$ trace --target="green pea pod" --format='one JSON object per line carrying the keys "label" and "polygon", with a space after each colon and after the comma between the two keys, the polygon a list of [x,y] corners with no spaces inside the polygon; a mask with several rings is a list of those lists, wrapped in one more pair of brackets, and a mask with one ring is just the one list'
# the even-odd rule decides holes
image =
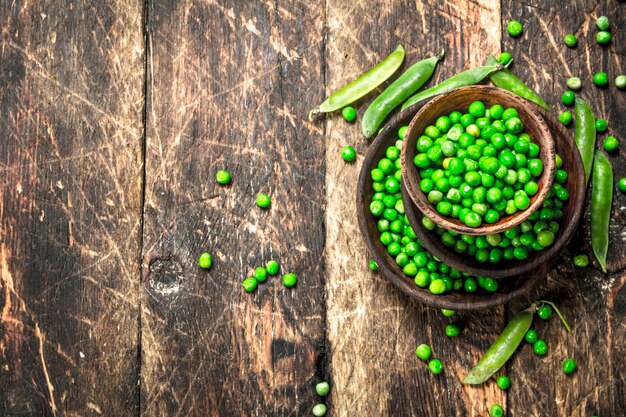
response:
{"label": "green pea pod", "polygon": [[415,103],[434,96],[449,92],[457,88],[477,84],[490,75],[506,67],[499,63],[496,65],[491,65],[475,67],[455,75],[432,87],[418,93],[409,98],[402,106],[401,110],[404,110]]}
{"label": "green pea pod", "polygon": [[513,354],[523,339],[524,336],[531,326],[537,306],[534,303],[532,306],[518,313],[507,325],[503,331],[479,361],[468,374],[463,381],[464,384],[479,384],[484,382],[500,369]]}
{"label": "green pea pod", "polygon": [[404,59],[405,51],[402,45],[399,45],[396,50],[375,66],[344,87],[334,93],[318,106],[309,112],[309,121],[314,115],[338,110],[360,99],[375,89],[393,75],[401,65]]}
{"label": "green pea pod", "polygon": [[604,152],[600,151],[595,153],[593,165],[593,177],[591,207],[591,240],[593,252],[596,258],[600,264],[603,272],[607,273],[606,264],[606,259],[608,250],[609,230],[609,222],[611,213],[613,193],[613,172],[611,164]]}
{"label": "green pea pod", "polygon": [[[533,90],[524,83],[508,69],[503,69],[493,73],[490,77],[491,82],[496,86],[511,92],[525,99],[535,103],[549,111],[552,111],[548,104]],[[491,55],[488,55],[486,63],[488,65],[494,65],[498,63],[497,59]]]}
{"label": "green pea pod", "polygon": [[587,102],[577,96],[575,99],[575,133],[574,138],[582,159],[585,175],[586,184],[588,183],[594,159],[596,140],[596,135],[595,118],[591,109]]}
{"label": "green pea pod", "polygon": [[362,132],[365,137],[369,138],[374,135],[387,117],[394,109],[414,93],[430,79],[438,63],[444,55],[444,50],[439,55],[417,62],[408,69],[381,93],[369,106],[363,116],[362,121]]}

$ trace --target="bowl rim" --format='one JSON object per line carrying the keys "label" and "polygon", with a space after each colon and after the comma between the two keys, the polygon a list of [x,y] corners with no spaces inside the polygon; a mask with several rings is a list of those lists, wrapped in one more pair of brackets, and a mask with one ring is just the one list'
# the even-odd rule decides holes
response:
{"label": "bowl rim", "polygon": [[[551,266],[558,260],[558,256],[565,248],[573,236],[583,215],[586,189],[582,159],[578,152],[573,152],[573,160],[567,161],[568,166],[574,166],[579,168],[568,169],[568,183],[573,185],[580,199],[568,201],[568,210],[572,210],[572,217],[569,223],[560,228],[553,245],[546,249],[539,252],[534,252],[535,256],[531,259],[523,261],[516,261],[512,264],[502,268],[489,268],[480,264],[469,265],[449,256],[449,252],[434,244],[432,240],[437,237],[421,225],[418,209],[415,205],[405,205],[406,214],[413,229],[425,248],[433,255],[441,259],[445,259],[446,264],[463,272],[478,276],[490,276],[496,278],[508,278],[530,273],[547,264]],[[555,136],[560,136],[564,146],[576,147],[567,129],[558,120],[554,114],[534,104],[548,125],[550,129],[558,131]],[[403,187],[403,199],[408,198],[406,191]]]}
{"label": "bowl rim", "polygon": [[[539,208],[551,189],[555,173],[555,148],[553,135],[538,111],[530,102],[506,90],[497,87],[481,85],[474,85],[459,88],[435,97],[423,106],[412,118],[407,131],[404,144],[401,153],[401,161],[403,173],[402,182],[406,187],[408,195],[421,212],[437,224],[445,229],[468,235],[484,235],[498,233],[520,224]],[[527,209],[502,217],[498,222],[491,224],[483,223],[480,227],[472,228],[451,217],[441,215],[428,200],[426,195],[420,188],[418,171],[413,163],[413,152],[411,148],[420,135],[420,132],[416,132],[417,126],[433,107],[467,94],[474,95],[473,99],[485,102],[497,96],[500,103],[507,102],[506,107],[514,107],[526,125],[539,132],[539,139],[542,143],[540,158],[544,164],[544,169],[538,182],[540,186],[536,195],[531,197],[531,204]]]}
{"label": "bowl rim", "polygon": [[369,171],[376,154],[381,147],[386,146],[396,138],[396,130],[407,122],[426,101],[415,104],[392,117],[378,134],[368,149],[359,174],[356,194],[357,212],[357,219],[362,236],[370,255],[378,265],[380,273],[404,294],[432,307],[466,311],[480,310],[505,304],[514,299],[525,295],[543,279],[549,270],[546,264],[525,279],[521,276],[502,280],[508,284],[505,288],[510,288],[509,292],[502,292],[471,294],[454,292],[437,295],[431,293],[427,290],[416,286],[411,278],[403,274],[395,262],[387,252],[382,250],[382,245],[368,227],[368,223],[374,223],[368,209],[370,202],[365,200],[371,185],[371,178]]}

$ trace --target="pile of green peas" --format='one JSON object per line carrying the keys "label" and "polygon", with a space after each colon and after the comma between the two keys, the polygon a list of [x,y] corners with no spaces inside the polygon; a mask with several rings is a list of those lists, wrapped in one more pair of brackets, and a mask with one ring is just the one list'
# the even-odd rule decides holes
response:
{"label": "pile of green peas", "polygon": [[[386,247],[389,254],[394,258],[397,265],[403,270],[404,274],[414,279],[415,284],[422,288],[427,288],[432,294],[441,294],[452,291],[464,291],[472,293],[477,291],[481,288],[488,292],[495,292],[498,288],[498,283],[494,278],[473,277],[447,265],[429,253],[418,239],[406,216],[402,196],[400,192],[401,172],[400,151],[406,128],[402,126],[398,133],[398,141],[386,149],[385,156],[379,160],[376,168],[372,169],[370,173],[373,180],[372,188],[374,192],[370,206],[370,212],[377,221],[377,227],[380,233],[379,240]],[[377,268],[374,262],[370,267]]]}
{"label": "pile of green peas", "polygon": [[422,223],[426,229],[435,231],[440,237],[443,244],[460,254],[466,254],[473,257],[480,262],[498,263],[502,260],[525,260],[532,251],[539,251],[551,246],[560,227],[559,221],[564,217],[563,207],[569,198],[569,194],[564,186],[567,180],[567,172],[562,169],[562,160],[557,154],[556,163],[557,168],[554,185],[543,202],[541,208],[534,212],[521,224],[503,232],[484,236],[477,236],[463,235],[452,231],[448,231],[438,226],[425,215],[422,219]]}
{"label": "pile of green peas", "polygon": [[510,215],[530,207],[530,198],[540,190],[536,181],[543,172],[543,163],[539,157],[540,148],[524,130],[524,125],[520,119],[517,110],[496,104],[487,109],[482,101],[471,102],[466,115],[456,111],[437,119],[434,126],[426,127],[423,135],[418,138],[416,146],[418,153],[414,159],[415,166],[419,169],[421,189],[440,214],[456,218],[469,227],[480,227],[483,222],[490,224],[498,222],[503,215]]}

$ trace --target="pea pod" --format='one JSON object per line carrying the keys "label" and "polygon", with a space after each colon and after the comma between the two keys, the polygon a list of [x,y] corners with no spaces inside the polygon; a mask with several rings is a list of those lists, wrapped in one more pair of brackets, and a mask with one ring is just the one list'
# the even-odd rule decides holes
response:
{"label": "pea pod", "polygon": [[591,207],[591,240],[593,252],[596,258],[600,264],[603,272],[607,273],[606,264],[606,259],[608,250],[609,230],[609,223],[611,212],[613,193],[613,173],[611,164],[604,152],[599,151],[595,153],[593,165],[593,177]]}
{"label": "pea pod", "polygon": [[[494,72],[490,77],[491,82],[496,86],[511,92],[525,99],[535,103],[549,111],[551,111],[551,109],[547,103],[533,90],[524,83],[509,70],[503,68],[502,70]],[[488,65],[494,65],[498,63],[497,59],[489,54],[486,63]]]}
{"label": "pea pod", "polygon": [[342,108],[360,99],[375,89],[393,75],[401,65],[404,59],[405,51],[402,45],[399,45],[396,50],[375,66],[350,83],[334,93],[318,106],[309,112],[309,121],[316,114],[331,112]]}
{"label": "pea pod", "polygon": [[574,139],[580,153],[584,168],[586,184],[587,184],[590,176],[593,163],[596,141],[596,135],[595,118],[591,109],[587,102],[577,96],[575,99],[575,132]]}
{"label": "pea pod", "polygon": [[465,86],[477,84],[487,77],[495,72],[505,68],[505,66],[499,63],[495,65],[491,65],[475,67],[455,75],[445,80],[439,84],[418,93],[409,98],[402,106],[401,110],[404,110],[415,103],[434,96],[449,92],[457,88]]}
{"label": "pea pod", "polygon": [[439,55],[417,62],[408,69],[396,80],[390,85],[370,104],[363,116],[362,121],[362,132],[367,139],[375,134],[386,118],[394,109],[414,93],[430,79],[438,63],[443,58],[444,52],[442,51]]}
{"label": "pea pod", "polygon": [[463,381],[464,384],[479,384],[484,382],[500,369],[513,354],[523,339],[526,332],[530,329],[537,306],[534,303],[532,306],[518,313],[507,325],[503,331],[479,361],[468,374]]}

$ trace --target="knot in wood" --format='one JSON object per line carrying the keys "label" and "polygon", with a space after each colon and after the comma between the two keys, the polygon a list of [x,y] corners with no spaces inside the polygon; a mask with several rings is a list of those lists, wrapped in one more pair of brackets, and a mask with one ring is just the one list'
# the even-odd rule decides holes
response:
{"label": "knot in wood", "polygon": [[182,265],[176,260],[168,258],[166,259],[155,259],[150,265],[148,279],[149,290],[153,293],[158,295],[165,296],[175,294],[179,292],[184,280],[184,277]]}

